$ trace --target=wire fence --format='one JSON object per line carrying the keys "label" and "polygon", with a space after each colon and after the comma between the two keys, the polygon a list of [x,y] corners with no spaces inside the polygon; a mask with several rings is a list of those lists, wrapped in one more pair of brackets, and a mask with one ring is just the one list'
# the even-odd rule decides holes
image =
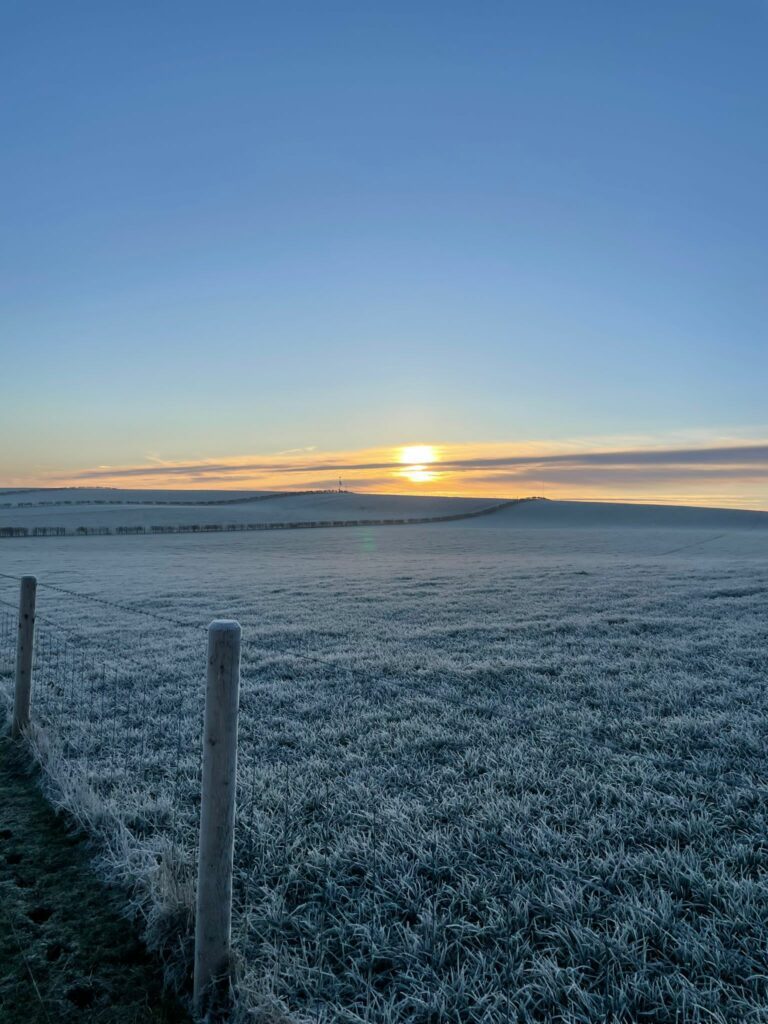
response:
{"label": "wire fence", "polygon": [[17,625],[17,616],[10,605],[0,604],[0,674],[0,678],[11,678],[13,661],[15,656]]}
{"label": "wire fence", "polygon": [[[276,654],[256,642],[244,668],[241,696],[233,907],[233,940],[242,1005],[289,1013],[294,1020],[369,1022],[511,1022],[519,1018],[522,961],[516,953],[521,927],[530,929],[530,912],[521,896],[521,882],[538,878],[542,904],[551,883],[574,886],[588,899],[602,899],[611,893],[587,873],[542,857],[501,814],[485,819],[469,813],[470,794],[461,794],[460,759],[441,738],[437,758],[457,786],[446,790],[446,771],[428,771],[430,757],[404,770],[389,749],[358,751],[352,731],[330,760],[312,753],[316,746],[291,732],[289,720],[265,730],[260,716],[263,681],[257,666]],[[145,610],[53,584],[39,584],[59,601],[76,602],[139,620],[134,632],[117,633],[108,658],[82,634],[62,626],[47,612],[38,610],[33,665],[33,716],[38,756],[68,809],[118,849],[118,874],[151,894],[137,904],[147,923],[150,944],[159,945],[180,976],[189,971],[200,798],[205,627],[165,613]],[[333,694],[335,714],[352,722],[362,714],[385,717],[405,694],[405,684],[304,651],[281,648],[281,679]],[[422,688],[414,675],[407,684],[407,697],[433,709],[449,704],[455,713],[505,721],[511,735],[526,724],[514,701],[457,699]],[[162,656],[157,633],[149,636],[149,622],[188,631],[198,674]],[[0,678],[11,679],[17,617],[7,593],[0,601]],[[8,588],[20,578],[0,573]]]}
{"label": "wire fence", "polygon": [[[53,523],[31,527],[17,524],[0,524],[0,540],[40,538],[169,535],[173,534],[228,533],[262,531],[398,526],[455,522],[490,515],[508,507],[540,499],[535,496],[501,501],[478,509],[461,511],[443,515],[327,520],[300,520],[205,522],[183,522],[145,523],[141,514],[139,522],[112,526],[105,523],[72,526]],[[217,506],[243,503],[239,502],[199,502],[195,505]],[[267,498],[281,497],[285,495],[270,495],[248,500],[263,501]],[[172,503],[165,502],[166,508],[173,508]],[[22,504],[15,504],[14,508],[23,508]],[[333,493],[329,492],[305,492],[310,493]]]}
{"label": "wire fence", "polygon": [[[472,1005],[482,984],[483,1020],[505,1020],[511,1010],[505,976],[507,945],[503,872],[496,887],[494,937],[483,938],[483,977],[467,982],[464,941],[455,919],[458,880],[443,851],[458,837],[459,822],[427,820],[429,779],[412,780],[411,798],[385,755],[376,764],[350,744],[333,763],[315,756],[289,735],[267,737],[259,725],[259,677],[246,669],[242,685],[232,932],[245,1002],[270,1005],[317,1020],[401,1020],[407,1003],[412,1020],[479,1020]],[[181,968],[188,966],[200,796],[200,764],[205,638],[203,626],[152,612],[155,625],[187,627],[197,646],[198,678],[157,655],[157,636],[145,651],[142,629],[112,645],[113,656],[106,657],[79,633],[63,627],[46,611],[46,591],[62,600],[102,605],[104,610],[146,619],[148,612],[51,584],[40,584],[33,664],[34,744],[61,801],[85,824],[117,843],[104,820],[119,828],[123,876],[137,868],[140,884],[151,889],[154,903],[141,906],[153,942],[174,938]],[[338,713],[352,715],[355,704],[381,708],[397,697],[398,685],[385,683],[379,691],[368,670],[343,668],[331,660],[295,650],[281,652],[294,679],[309,671],[312,684],[339,687]],[[17,617],[9,597],[19,578],[1,574],[7,585],[0,603],[0,679],[12,679]],[[497,860],[504,850],[504,835],[486,835],[479,861]]]}
{"label": "wire fence", "polygon": [[[393,673],[284,644],[276,646],[255,632],[245,636],[241,691],[233,908],[233,944],[239,1005],[246,1019],[387,1024],[511,1024],[519,1021],[668,1019],[657,1012],[665,997],[659,971],[627,990],[620,973],[644,970],[641,962],[617,959],[621,932],[634,929],[640,947],[659,942],[658,961],[668,967],[679,953],[660,944],[684,941],[683,924],[659,924],[664,907],[648,882],[651,860],[626,869],[621,842],[614,858],[610,834],[589,823],[577,843],[579,794],[600,772],[605,750],[579,751],[578,767],[558,745],[557,725],[537,725],[554,766],[542,788],[566,792],[568,802],[550,813],[556,796],[531,797],[536,768],[521,760],[513,738],[531,728],[530,715],[508,686],[466,687],[459,698],[408,664]],[[56,798],[103,840],[114,877],[130,883],[150,944],[159,948],[179,984],[186,984],[190,971],[201,779],[201,751],[207,622],[40,582],[33,667],[33,742]],[[10,693],[16,645],[18,577],[0,573],[0,681]],[[682,1020],[718,1019],[717,1003],[735,990],[709,984],[709,960],[689,991],[716,1009]],[[762,974],[744,955],[739,993]],[[615,828],[610,792],[605,791],[606,829]],[[89,608],[92,618],[61,614],[62,607]],[[458,742],[462,728],[472,731],[472,744]],[[647,814],[638,803],[638,829]]]}

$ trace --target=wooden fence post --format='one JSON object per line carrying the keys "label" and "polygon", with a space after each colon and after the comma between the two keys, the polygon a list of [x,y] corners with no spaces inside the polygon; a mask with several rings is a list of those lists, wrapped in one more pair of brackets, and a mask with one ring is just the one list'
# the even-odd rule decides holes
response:
{"label": "wooden fence post", "polygon": [[196,1012],[202,1013],[221,998],[226,999],[229,988],[232,888],[237,751],[241,627],[236,621],[216,620],[209,625],[207,680],[203,740],[203,764],[196,913],[193,999]]}
{"label": "wooden fence post", "polygon": [[30,714],[35,615],[36,587],[37,581],[35,576],[28,575],[21,578],[20,592],[15,677],[14,704],[12,726],[12,738],[18,738],[26,731],[30,723]]}

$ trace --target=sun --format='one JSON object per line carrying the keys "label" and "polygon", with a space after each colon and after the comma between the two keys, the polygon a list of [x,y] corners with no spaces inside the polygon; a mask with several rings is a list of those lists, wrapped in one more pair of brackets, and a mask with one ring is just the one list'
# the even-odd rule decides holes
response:
{"label": "sun", "polygon": [[400,454],[400,462],[406,464],[423,466],[427,464],[435,462],[437,458],[436,452],[434,447],[429,445],[416,445],[403,447]]}
{"label": "sun", "polygon": [[399,474],[416,484],[428,483],[436,479],[437,474],[428,467],[437,461],[437,453],[434,447],[429,445],[404,446],[400,451],[399,460],[405,467]]}

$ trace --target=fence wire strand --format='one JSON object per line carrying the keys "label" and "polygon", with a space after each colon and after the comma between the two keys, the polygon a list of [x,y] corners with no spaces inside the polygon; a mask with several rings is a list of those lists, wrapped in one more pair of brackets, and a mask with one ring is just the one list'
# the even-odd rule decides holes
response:
{"label": "fence wire strand", "polygon": [[[418,851],[408,848],[407,803],[382,799],[382,781],[373,766],[350,761],[331,777],[320,772],[308,756],[280,744],[269,757],[259,743],[257,716],[241,715],[241,756],[237,785],[237,830],[234,933],[242,956],[250,960],[294,1011],[309,1008],[318,1020],[388,1021],[397,1010],[403,987],[427,1000],[424,1019],[504,1021],[509,1013],[509,891],[521,871],[576,883],[593,898],[611,897],[607,888],[565,864],[542,863],[540,855],[502,830],[476,829],[460,839],[470,847],[477,866],[496,877],[484,920],[456,937],[450,915],[455,914],[454,869],[440,860],[439,841],[461,830],[457,823],[423,821]],[[33,670],[33,719],[45,736],[45,758],[49,772],[74,780],[120,820],[140,847],[162,846],[169,867],[189,879],[195,875],[195,842],[200,796],[200,755],[203,703],[203,627],[47,584],[38,586],[72,600],[94,601],[107,608],[194,629],[200,643],[200,680],[180,679],[150,651],[145,634],[128,649],[123,644],[112,659],[87,648],[81,636],[61,626],[45,612],[37,615]],[[328,683],[342,685],[346,700],[387,701],[406,687],[395,680],[372,680],[370,670],[298,651],[256,645],[243,677],[243,698],[258,679],[258,659],[279,657],[324,670]],[[489,1008],[481,1019],[464,1010],[438,1010],[437,991],[459,991],[465,946],[479,928],[484,934]],[[13,603],[0,597],[0,680],[12,680],[17,621]],[[396,892],[380,867],[384,856],[399,866],[403,888]],[[498,701],[494,713],[508,715],[510,726],[523,721],[513,706]],[[466,715],[472,701],[454,701]],[[16,582],[20,578],[1,572],[0,577]],[[393,932],[393,906],[397,912],[397,930]]]}

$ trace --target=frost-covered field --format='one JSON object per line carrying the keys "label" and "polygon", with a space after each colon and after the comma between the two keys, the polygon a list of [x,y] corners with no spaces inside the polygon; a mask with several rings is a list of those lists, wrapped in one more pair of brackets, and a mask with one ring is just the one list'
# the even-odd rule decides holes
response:
{"label": "frost-covered field", "polygon": [[[104,806],[125,826],[113,859],[141,883],[155,940],[183,927],[191,892],[206,624],[213,616],[237,616],[244,634],[235,936],[243,1004],[296,1020],[395,1022],[620,1021],[768,1021],[768,531],[757,516],[531,503],[482,519],[428,526],[230,535],[23,540],[0,543],[0,570],[12,576],[25,572],[86,598],[40,588],[41,639],[67,633],[77,654],[71,668],[43,655],[38,700],[42,716],[63,723],[50,753],[70,799],[97,825]],[[102,803],[87,807],[75,773],[85,773]],[[0,600],[15,602],[15,582],[0,576]]]}
{"label": "frost-covered field", "polygon": [[114,491],[107,489],[73,489],[61,491],[38,491],[0,494],[0,528],[64,528],[68,531],[141,527],[149,531],[156,528],[262,523],[315,521],[320,522],[417,517],[433,517],[470,513],[494,504],[490,499],[455,498],[341,493],[270,494],[261,492],[168,492]]}

